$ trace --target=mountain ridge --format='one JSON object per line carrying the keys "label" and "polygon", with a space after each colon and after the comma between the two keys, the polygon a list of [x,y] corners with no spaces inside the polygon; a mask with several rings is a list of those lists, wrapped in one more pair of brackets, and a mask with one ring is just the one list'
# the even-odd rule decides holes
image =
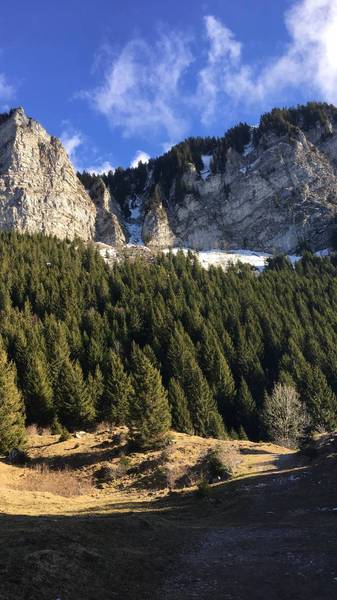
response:
{"label": "mountain ridge", "polygon": [[305,246],[315,251],[329,246],[335,227],[337,208],[337,108],[323,103],[311,103],[292,109],[274,109],[262,116],[258,128],[242,122],[232,128],[221,138],[188,138],[163,155],[135,168],[119,169],[100,176],[84,172],[76,173],[60,141],[47,133],[38,122],[26,116],[22,107],[0,116],[0,229],[31,233],[38,232],[71,239],[78,237],[120,248],[128,244],[158,249],[173,247],[187,247],[197,250],[249,248],[256,251],[295,253]]}

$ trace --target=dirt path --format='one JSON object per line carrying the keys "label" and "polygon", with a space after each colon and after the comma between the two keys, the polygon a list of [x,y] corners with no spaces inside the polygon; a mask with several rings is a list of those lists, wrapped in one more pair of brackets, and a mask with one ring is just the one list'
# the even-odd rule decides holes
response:
{"label": "dirt path", "polygon": [[[156,597],[162,600],[186,600],[196,598],[200,600],[289,600],[333,600],[337,598],[337,506],[336,483],[331,481],[331,472],[309,471],[301,471],[274,473],[241,481],[236,487],[238,510],[230,508],[227,513],[225,508],[221,519],[214,515],[215,525],[201,524],[198,537],[190,546],[186,546]],[[284,467],[291,462],[291,458],[281,457],[280,466]],[[229,522],[228,526],[224,526],[221,521]]]}

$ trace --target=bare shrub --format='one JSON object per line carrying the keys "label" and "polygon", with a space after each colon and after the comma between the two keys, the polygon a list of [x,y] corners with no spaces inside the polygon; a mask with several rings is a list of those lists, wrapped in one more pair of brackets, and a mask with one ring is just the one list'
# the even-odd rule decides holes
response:
{"label": "bare shrub", "polygon": [[44,427],[40,426],[36,429],[38,429],[38,435],[42,436],[51,435],[51,428],[49,427]]}
{"label": "bare shrub", "polygon": [[110,433],[111,431],[111,425],[110,423],[106,421],[102,421],[102,422],[97,423],[95,427],[95,433],[99,434],[100,433]]}
{"label": "bare shrub", "polygon": [[267,433],[269,437],[273,442],[290,448],[299,446],[297,445],[309,423],[309,418],[305,408],[295,388],[291,386],[278,383],[274,387],[271,395],[266,397],[263,417]]}
{"label": "bare shrub", "polygon": [[226,479],[233,476],[235,473],[242,460],[240,453],[233,445],[224,446],[219,444],[214,449],[210,450],[206,457],[206,463],[210,477],[213,479],[217,478]]}
{"label": "bare shrub", "polygon": [[84,495],[92,491],[92,484],[90,480],[79,478],[79,476],[69,469],[52,470],[44,464],[30,469],[25,477],[21,479],[20,483],[18,484],[17,489],[36,492],[49,492],[59,496],[68,497]]}

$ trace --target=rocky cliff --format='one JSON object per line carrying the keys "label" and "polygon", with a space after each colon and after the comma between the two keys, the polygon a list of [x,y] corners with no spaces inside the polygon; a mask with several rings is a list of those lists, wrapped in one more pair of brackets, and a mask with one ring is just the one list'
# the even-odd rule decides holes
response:
{"label": "rocky cliff", "polygon": [[[179,175],[171,179],[170,190],[165,199],[159,204],[148,196],[144,202],[150,206],[145,217],[143,231],[149,245],[173,245],[181,245],[198,249],[224,248],[249,248],[257,250],[293,253],[304,245],[316,250],[330,245],[331,233],[335,226],[337,207],[337,109],[323,105],[317,105],[319,110],[311,108],[307,119],[308,107],[299,108],[287,115],[287,111],[279,111],[263,117],[259,128],[246,128],[245,144],[231,143],[236,135],[240,137],[240,127],[231,132],[230,142],[217,141],[214,145],[214,154],[201,155],[202,168],[198,168],[197,161],[186,163]],[[222,161],[218,162],[219,144],[221,144]]]}
{"label": "rocky cliff", "polygon": [[53,234],[61,238],[72,238],[78,236],[86,240],[94,238],[96,211],[94,205],[78,179],[71,163],[60,141],[56,138],[49,136],[40,124],[26,116],[22,108],[12,111],[0,125],[0,228],[6,230],[14,228],[21,232],[42,232],[46,234]]}
{"label": "rocky cliff", "polygon": [[337,109],[327,104],[311,104],[297,109],[275,110],[263,116],[257,129],[241,123],[222,138],[192,138],[173,148],[169,153],[135,169],[119,169],[101,177],[83,174],[78,178],[60,141],[48,135],[41,125],[26,116],[21,108],[0,117],[0,229],[14,229],[24,232],[42,232],[64,238],[79,237],[121,247],[126,243],[143,244],[158,248],[182,246],[198,249],[220,249],[246,248],[265,251],[296,252],[302,244],[316,250],[329,245],[332,231],[336,228],[337,198]]}

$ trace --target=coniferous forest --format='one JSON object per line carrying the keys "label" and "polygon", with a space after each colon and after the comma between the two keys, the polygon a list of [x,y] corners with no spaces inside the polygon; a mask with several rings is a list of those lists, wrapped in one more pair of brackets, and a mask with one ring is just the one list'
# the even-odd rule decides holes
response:
{"label": "coniferous forest", "polygon": [[42,236],[22,236],[16,233],[0,233],[0,418],[2,451],[20,442],[24,415],[27,423],[50,426],[56,431],[90,427],[99,421],[128,425],[140,442],[158,441],[171,425],[178,431],[216,437],[237,436],[257,440],[267,437],[262,417],[266,397],[277,383],[293,386],[306,406],[312,428],[334,429],[337,425],[337,256],[318,258],[308,252],[294,268],[285,256],[270,259],[263,273],[258,274],[247,265],[237,265],[224,272],[219,268],[202,269],[193,254],[161,255],[151,262],[140,259],[107,266],[93,245],[88,246],[80,241],[68,242]]}

